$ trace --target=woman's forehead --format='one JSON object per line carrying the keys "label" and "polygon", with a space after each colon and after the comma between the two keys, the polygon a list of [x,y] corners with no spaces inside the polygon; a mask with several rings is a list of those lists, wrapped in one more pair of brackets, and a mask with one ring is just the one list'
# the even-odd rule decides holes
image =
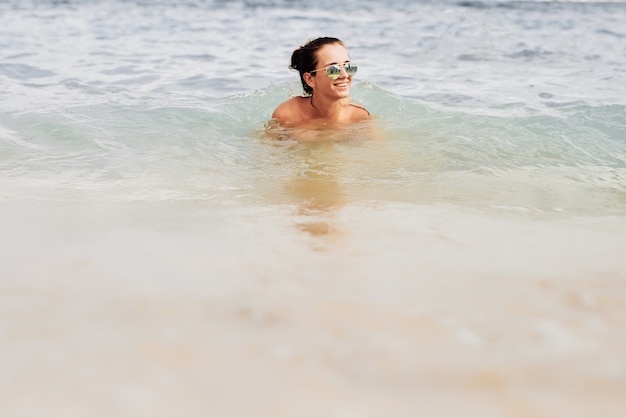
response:
{"label": "woman's forehead", "polygon": [[349,55],[345,47],[340,44],[327,44],[320,48],[317,52],[318,64],[326,66],[335,63],[343,63],[350,60]]}

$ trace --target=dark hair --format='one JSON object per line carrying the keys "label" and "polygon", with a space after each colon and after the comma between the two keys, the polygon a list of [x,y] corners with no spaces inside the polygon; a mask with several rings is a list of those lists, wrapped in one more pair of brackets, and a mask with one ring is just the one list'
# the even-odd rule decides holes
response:
{"label": "dark hair", "polygon": [[310,95],[313,94],[313,89],[304,81],[304,74],[315,70],[318,63],[316,54],[319,49],[325,45],[332,44],[339,44],[343,46],[345,45],[340,39],[332,37],[319,37],[308,42],[293,52],[291,58],[291,63],[290,68],[299,71],[301,83],[305,92]]}

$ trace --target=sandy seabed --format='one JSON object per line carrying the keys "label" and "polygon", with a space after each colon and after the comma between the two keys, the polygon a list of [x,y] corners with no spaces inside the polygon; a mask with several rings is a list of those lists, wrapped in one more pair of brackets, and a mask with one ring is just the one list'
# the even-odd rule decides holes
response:
{"label": "sandy seabed", "polygon": [[516,417],[622,418],[626,410],[626,218],[619,216],[602,217],[493,215],[446,206],[391,203],[358,203],[328,210],[281,205],[243,208],[237,205],[205,206],[200,202],[130,202],[88,203],[6,200],[0,204],[2,271],[0,286],[0,416],[7,418],[38,417],[338,417]]}

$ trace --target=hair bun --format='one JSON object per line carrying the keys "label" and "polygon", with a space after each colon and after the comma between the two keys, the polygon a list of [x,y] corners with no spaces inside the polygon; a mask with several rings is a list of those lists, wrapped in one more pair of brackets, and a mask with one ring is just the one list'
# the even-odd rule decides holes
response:
{"label": "hair bun", "polygon": [[290,68],[296,70],[300,70],[301,66],[302,53],[302,49],[296,49],[292,54]]}

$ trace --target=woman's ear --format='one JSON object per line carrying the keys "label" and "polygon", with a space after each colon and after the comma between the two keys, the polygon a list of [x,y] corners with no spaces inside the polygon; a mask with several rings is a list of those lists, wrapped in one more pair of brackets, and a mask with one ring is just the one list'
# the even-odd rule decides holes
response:
{"label": "woman's ear", "polygon": [[314,88],[315,86],[315,78],[312,74],[307,72],[303,74],[303,78],[309,87]]}

